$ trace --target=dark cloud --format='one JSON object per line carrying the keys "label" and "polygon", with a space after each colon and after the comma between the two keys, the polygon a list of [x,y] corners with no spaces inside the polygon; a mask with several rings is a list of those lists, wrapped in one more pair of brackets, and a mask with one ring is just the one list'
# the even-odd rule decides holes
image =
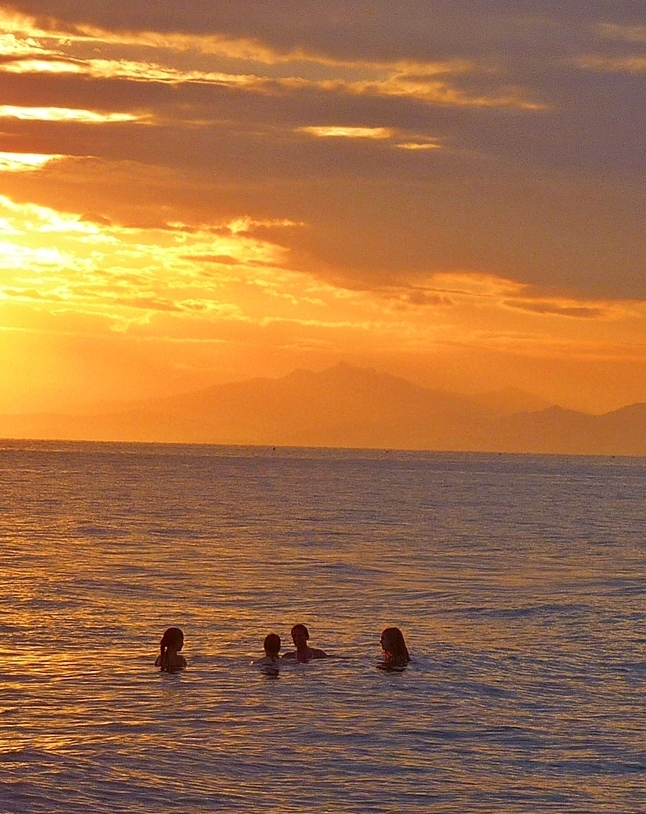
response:
{"label": "dark cloud", "polygon": [[[599,296],[645,297],[643,225],[646,208],[646,192],[639,179],[605,178],[520,166],[512,168],[471,155],[440,150],[420,153],[397,150],[388,144],[289,137],[277,140],[241,130],[164,128],[117,124],[99,126],[21,122],[22,144],[49,147],[53,153],[72,147],[117,163],[126,161],[132,180],[124,197],[122,178],[111,178],[108,164],[104,173],[86,174],[80,187],[73,167],[68,181],[64,165],[49,169],[51,200],[42,202],[85,211],[89,204],[103,216],[125,222],[160,224],[160,205],[165,219],[202,223],[246,214],[259,219],[279,217],[308,224],[306,229],[287,230],[279,239],[320,273],[348,283],[381,286],[386,280],[405,279],[407,275],[449,269],[481,270],[536,285],[549,285]],[[172,176],[145,177],[145,164],[158,161]],[[23,190],[31,182],[20,179]]]}
{"label": "dark cloud", "polygon": [[518,300],[508,300],[503,303],[507,307],[517,310],[546,315],[559,316],[577,319],[599,319],[607,316],[607,312],[602,307],[579,305],[568,305],[555,302],[538,302]]}
{"label": "dark cloud", "polygon": [[41,20],[61,21],[69,25],[90,24],[114,30],[202,33],[221,33],[236,37],[253,37],[282,50],[305,48],[321,53],[386,58],[407,56],[419,58],[432,52],[459,53],[468,48],[471,53],[478,47],[489,54],[493,46],[508,47],[518,41],[536,47],[536,35],[540,26],[561,39],[565,38],[564,25],[576,29],[598,23],[643,24],[643,6],[637,2],[615,3],[610,0],[555,2],[535,2],[531,0],[463,0],[457,3],[446,0],[325,0],[272,0],[271,6],[264,0],[245,0],[243,11],[238,0],[194,0],[189,4],[176,0],[152,5],[145,0],[138,0],[116,7],[99,0],[19,0],[8,5]]}
{"label": "dark cloud", "polygon": [[[90,204],[101,217],[157,224],[161,219],[203,222],[245,213],[260,219],[278,217],[306,223],[308,228],[281,235],[281,241],[318,273],[353,286],[377,286],[444,269],[471,269],[594,296],[646,297],[646,252],[642,232],[646,213],[645,74],[584,66],[585,55],[625,56],[646,54],[646,43],[607,34],[601,25],[643,25],[643,3],[402,0],[396,2],[249,0],[242,11],[239,0],[150,3],[137,0],[118,7],[94,1],[21,0],[11,6],[42,19],[101,26],[107,30],[205,33],[250,38],[285,53],[296,50],[339,60],[424,61],[464,58],[470,67],[438,79],[468,98],[497,98],[507,94],[543,105],[542,109],[459,104],[379,93],[375,88],[353,93],[345,85],[285,84],[267,66],[240,63],[237,69],[267,78],[254,89],[196,82],[182,84],[80,76],[3,74],[0,104],[68,107],[151,114],[153,124],[117,123],[101,125],[3,120],[0,148],[96,157],[107,167],[128,163],[142,179],[145,166],[152,167],[148,184],[132,184],[126,199],[110,186],[109,170],[86,178],[83,190],[70,168],[48,168],[59,200],[85,211]],[[396,149],[394,140],[321,139],[297,131],[301,126],[387,127],[412,137],[439,141],[443,149],[417,152]],[[20,178],[10,183],[25,192],[38,182]],[[414,71],[407,80],[421,80]]]}

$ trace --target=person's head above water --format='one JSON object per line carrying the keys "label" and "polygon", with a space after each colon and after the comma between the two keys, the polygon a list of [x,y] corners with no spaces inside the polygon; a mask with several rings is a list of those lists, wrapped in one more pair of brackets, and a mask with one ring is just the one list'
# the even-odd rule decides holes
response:
{"label": "person's head above water", "polygon": [[171,627],[166,629],[160,642],[160,646],[162,649],[172,649],[177,652],[182,649],[184,641],[184,635],[182,630],[177,627]]}
{"label": "person's head above water", "polygon": [[184,635],[182,630],[177,627],[170,627],[165,630],[160,642],[160,654],[154,664],[164,670],[170,671],[180,669],[186,666],[186,660],[178,653],[182,650],[184,642]]}
{"label": "person's head above water", "polygon": [[291,636],[295,646],[304,646],[310,638],[308,628],[303,624],[298,623],[294,625],[291,630]]}
{"label": "person's head above water", "polygon": [[409,653],[405,643],[404,637],[400,629],[396,627],[388,627],[382,631],[380,643],[384,652],[386,663],[401,666],[407,664],[410,660]]}
{"label": "person's head above water", "polygon": [[265,652],[267,656],[278,656],[281,648],[281,640],[279,636],[274,633],[270,633],[265,637],[263,646]]}
{"label": "person's head above water", "polygon": [[308,643],[310,636],[308,629],[304,624],[298,623],[293,626],[291,630],[291,637],[296,648],[295,652],[284,653],[283,658],[291,659],[295,659],[300,662],[306,663],[313,659],[325,658],[329,655],[325,651],[315,648],[310,647]]}
{"label": "person's head above water", "polygon": [[252,661],[252,665],[257,665],[269,667],[275,667],[280,661],[281,638],[275,633],[270,633],[264,638],[263,645],[265,655],[259,659]]}

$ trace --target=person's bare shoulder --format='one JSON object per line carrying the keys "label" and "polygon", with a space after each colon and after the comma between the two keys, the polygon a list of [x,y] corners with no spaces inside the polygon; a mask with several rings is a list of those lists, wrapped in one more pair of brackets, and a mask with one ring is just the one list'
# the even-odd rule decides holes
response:
{"label": "person's bare shoulder", "polygon": [[326,652],[320,649],[316,648],[311,648],[311,657],[315,659],[326,658],[330,657],[329,656]]}
{"label": "person's bare shoulder", "polygon": [[296,659],[297,655],[295,651],[290,651],[285,653],[284,653],[281,658],[284,659]]}
{"label": "person's bare shoulder", "polygon": [[279,661],[279,656],[265,656],[253,661],[252,660],[252,665],[258,666],[273,665],[277,664]]}

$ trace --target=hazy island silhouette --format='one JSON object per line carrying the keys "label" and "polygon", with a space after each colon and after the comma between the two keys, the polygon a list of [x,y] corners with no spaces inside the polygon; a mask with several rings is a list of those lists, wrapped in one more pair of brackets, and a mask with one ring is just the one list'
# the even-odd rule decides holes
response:
{"label": "hazy island silhouette", "polygon": [[535,396],[514,389],[473,396],[427,389],[397,376],[343,363],[317,373],[300,369],[280,379],[259,378],[212,386],[195,392],[127,404],[109,411],[89,410],[83,415],[50,414],[0,415],[0,437],[30,439],[118,441],[429,450],[614,455],[646,455],[646,403],[633,404],[598,416],[552,405]]}

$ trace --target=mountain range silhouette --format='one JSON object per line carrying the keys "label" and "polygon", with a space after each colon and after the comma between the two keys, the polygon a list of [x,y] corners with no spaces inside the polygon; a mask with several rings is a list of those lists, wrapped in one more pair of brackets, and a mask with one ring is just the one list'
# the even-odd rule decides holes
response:
{"label": "mountain range silhouette", "polygon": [[10,438],[199,443],[282,446],[374,448],[606,455],[646,455],[646,404],[635,404],[601,415],[593,415],[548,404],[536,396],[512,389],[473,397],[424,388],[390,374],[342,363],[321,372],[298,370],[280,379],[259,378],[213,386],[191,393],[127,404],[109,411],[83,415],[41,414],[0,416],[0,436]]}

